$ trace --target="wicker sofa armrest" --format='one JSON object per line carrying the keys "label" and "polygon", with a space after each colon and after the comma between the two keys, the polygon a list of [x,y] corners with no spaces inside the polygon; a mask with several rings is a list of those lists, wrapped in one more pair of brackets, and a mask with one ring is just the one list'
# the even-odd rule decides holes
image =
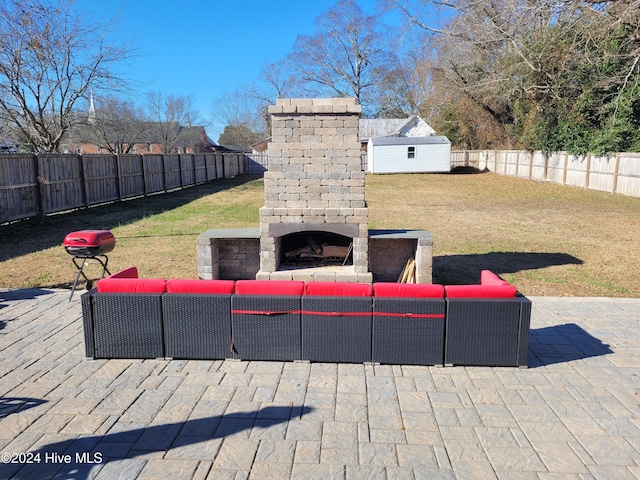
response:
{"label": "wicker sofa armrest", "polygon": [[527,357],[531,310],[531,301],[524,296],[519,295],[514,298],[446,298],[445,365],[511,366],[527,367]]}

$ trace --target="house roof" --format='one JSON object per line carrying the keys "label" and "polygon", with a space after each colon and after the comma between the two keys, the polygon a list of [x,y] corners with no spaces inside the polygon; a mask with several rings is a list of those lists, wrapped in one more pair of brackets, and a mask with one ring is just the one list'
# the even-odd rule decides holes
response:
{"label": "house roof", "polygon": [[[168,131],[172,132],[169,137],[175,138],[176,146],[185,147],[199,146],[204,147],[215,147],[216,143],[211,140],[206,133],[205,127],[199,126],[183,127],[177,122],[164,123],[160,122],[131,122],[130,124],[124,123],[120,125],[101,125],[100,134],[106,136],[107,141],[116,143],[133,137],[130,133],[125,133],[125,130],[134,128],[138,129],[138,134],[133,136],[138,144],[150,143],[164,143]],[[90,124],[82,124],[77,126],[68,134],[72,140],[79,143],[96,143],[96,132]]]}
{"label": "house roof", "polygon": [[429,125],[418,115],[414,115],[410,117],[402,119],[361,119],[359,123],[359,137],[361,141],[366,141],[370,138],[376,137],[393,136],[397,136],[410,137],[435,135],[435,130]]}
{"label": "house roof", "polygon": [[193,126],[189,127],[180,127],[177,137],[177,141],[178,145],[188,147],[200,144],[207,146],[216,146],[216,143],[214,142],[207,136],[205,128],[202,126]]}

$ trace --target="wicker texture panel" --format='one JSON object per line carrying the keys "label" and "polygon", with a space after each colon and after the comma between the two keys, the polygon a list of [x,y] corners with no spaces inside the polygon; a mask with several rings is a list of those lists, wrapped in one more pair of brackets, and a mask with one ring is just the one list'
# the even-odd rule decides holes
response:
{"label": "wicker texture panel", "polygon": [[96,289],[92,289],[81,296],[82,315],[83,321],[83,326],[85,345],[85,353],[88,358],[95,358],[94,328],[93,325],[93,311],[92,296],[96,291]]}
{"label": "wicker texture panel", "polygon": [[532,306],[531,300],[523,296],[519,297],[521,307],[520,318],[520,327],[518,353],[518,366],[527,368],[528,364],[528,347]]}
{"label": "wicker texture panel", "polygon": [[525,329],[521,320],[523,301],[518,298],[513,299],[447,299],[446,314],[445,359],[445,365],[510,366],[521,366],[519,352],[522,339],[521,335],[528,335],[528,321]]}
{"label": "wicker texture panel", "polygon": [[[444,299],[404,298],[374,298],[373,317],[373,329],[372,352],[373,362],[392,364],[443,365],[444,359],[444,353],[445,303]],[[388,315],[384,314],[414,314],[418,317]],[[421,315],[429,315],[429,317],[419,317]]]}
{"label": "wicker texture panel", "polygon": [[159,358],[165,356],[163,340],[161,294],[98,293],[93,296],[94,306],[94,324],[95,358]]}
{"label": "wicker texture panel", "polygon": [[233,343],[237,358],[246,360],[292,361],[301,359],[301,341],[300,296],[232,295],[232,327]]}
{"label": "wicker texture panel", "polygon": [[220,359],[231,358],[231,295],[213,294],[165,294],[162,298],[162,312],[165,340],[166,356],[171,358],[192,359]]}
{"label": "wicker texture panel", "polygon": [[302,352],[304,360],[325,362],[348,363],[358,363],[371,362],[372,308],[372,297],[327,297],[303,296],[302,301]]}

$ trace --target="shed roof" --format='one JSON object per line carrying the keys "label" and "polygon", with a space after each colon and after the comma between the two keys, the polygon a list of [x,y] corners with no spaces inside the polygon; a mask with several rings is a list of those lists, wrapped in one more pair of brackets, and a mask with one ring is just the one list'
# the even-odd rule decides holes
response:
{"label": "shed roof", "polygon": [[373,146],[388,145],[417,145],[440,144],[450,144],[449,139],[445,136],[437,136],[418,137],[381,137],[371,138],[370,140]]}

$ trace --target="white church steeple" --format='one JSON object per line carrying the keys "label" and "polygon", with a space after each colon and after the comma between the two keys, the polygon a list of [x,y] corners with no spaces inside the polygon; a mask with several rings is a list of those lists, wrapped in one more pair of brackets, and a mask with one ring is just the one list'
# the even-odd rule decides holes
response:
{"label": "white church steeple", "polygon": [[90,97],[89,104],[90,102],[89,109],[88,120],[90,124],[95,124],[96,120],[95,115],[95,110],[92,89],[90,89]]}

